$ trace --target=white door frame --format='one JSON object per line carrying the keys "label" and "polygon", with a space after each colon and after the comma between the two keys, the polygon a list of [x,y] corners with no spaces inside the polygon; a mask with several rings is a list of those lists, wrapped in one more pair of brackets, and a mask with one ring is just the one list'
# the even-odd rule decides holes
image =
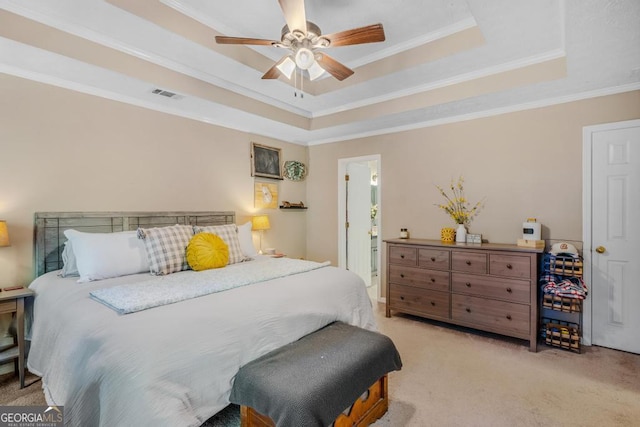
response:
{"label": "white door frame", "polygon": [[[631,120],[619,122],[583,127],[583,172],[582,176],[583,184],[583,247],[584,269],[584,280],[589,288],[592,282],[592,213],[591,209],[592,205],[592,160],[593,134],[599,132],[640,126],[640,120]],[[592,341],[592,298],[588,298],[584,301],[583,320],[583,333],[582,340],[584,345],[591,345]]]}
{"label": "white door frame", "polygon": [[349,163],[356,162],[377,161],[377,174],[378,178],[377,193],[378,208],[377,219],[378,226],[377,245],[378,249],[377,254],[378,275],[379,279],[378,290],[378,299],[380,299],[382,285],[380,282],[381,276],[381,257],[382,215],[382,202],[381,156],[380,154],[370,155],[357,157],[338,159],[338,255],[338,266],[341,268],[347,268],[346,255],[346,246],[345,227],[346,219],[345,215],[346,209],[346,192],[344,182],[344,177]]}

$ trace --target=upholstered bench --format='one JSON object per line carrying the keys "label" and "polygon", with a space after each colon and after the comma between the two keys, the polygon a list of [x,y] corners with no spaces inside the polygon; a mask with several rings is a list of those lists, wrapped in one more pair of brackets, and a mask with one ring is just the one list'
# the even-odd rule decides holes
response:
{"label": "upholstered bench", "polygon": [[401,359],[392,341],[384,335],[339,322],[335,322],[290,344],[275,350],[243,366],[236,375],[230,401],[241,406],[242,427],[257,426],[299,427],[330,426],[367,426],[383,415],[388,409],[387,373],[402,368]]}

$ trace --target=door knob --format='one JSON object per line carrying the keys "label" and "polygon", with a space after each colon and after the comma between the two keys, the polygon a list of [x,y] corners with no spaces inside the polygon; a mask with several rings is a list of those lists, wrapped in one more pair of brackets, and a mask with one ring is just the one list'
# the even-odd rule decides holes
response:
{"label": "door knob", "polygon": [[602,246],[598,246],[595,250],[597,253],[601,254],[605,252],[606,250],[606,248]]}

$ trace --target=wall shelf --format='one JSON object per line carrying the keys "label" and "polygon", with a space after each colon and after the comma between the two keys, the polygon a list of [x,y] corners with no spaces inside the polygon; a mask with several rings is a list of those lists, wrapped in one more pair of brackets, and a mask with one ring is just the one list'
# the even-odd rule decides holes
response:
{"label": "wall shelf", "polygon": [[286,207],[281,205],[279,208],[282,210],[305,210],[309,208],[305,206],[306,207]]}

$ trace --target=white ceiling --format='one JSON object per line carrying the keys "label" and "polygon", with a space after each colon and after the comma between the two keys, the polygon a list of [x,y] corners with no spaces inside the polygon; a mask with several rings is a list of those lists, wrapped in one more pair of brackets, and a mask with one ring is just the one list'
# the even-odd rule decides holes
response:
{"label": "white ceiling", "polygon": [[[277,0],[242,0],[224,1],[198,0],[0,0],[0,68],[1,72],[273,138],[308,145],[399,131],[614,93],[640,89],[640,0],[404,0],[400,1],[342,0],[305,0],[307,19],[317,24],[325,34],[381,22],[385,26],[386,42],[328,49],[328,54],[356,71],[354,75],[341,83],[330,77],[313,82],[304,81],[304,97],[294,96],[294,87],[286,80],[261,80],[261,75],[285,53],[279,48],[216,45],[212,38],[217,34],[278,40],[285,21]],[[179,99],[169,99],[150,93],[157,87],[180,94]]]}

